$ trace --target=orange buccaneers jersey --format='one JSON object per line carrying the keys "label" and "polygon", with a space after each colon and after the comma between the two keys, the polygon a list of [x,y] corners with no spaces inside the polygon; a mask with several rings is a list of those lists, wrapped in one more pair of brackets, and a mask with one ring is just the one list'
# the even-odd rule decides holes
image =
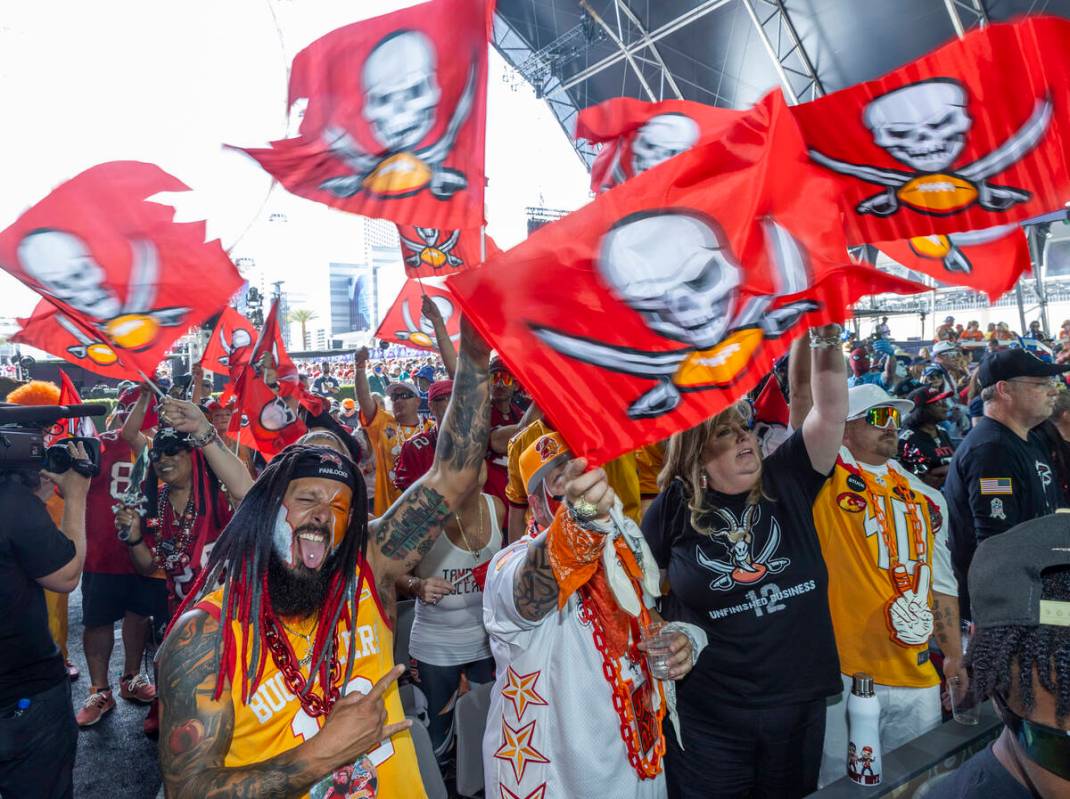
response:
{"label": "orange buccaneers jersey", "polygon": [[[262,762],[296,747],[316,734],[325,722],[325,716],[312,717],[304,711],[299,701],[287,688],[283,674],[268,654],[260,684],[247,703],[242,702],[240,671],[246,663],[240,624],[233,622],[232,626],[238,649],[236,677],[231,680],[230,692],[234,715],[231,745],[224,762],[225,767],[238,767]],[[338,623],[338,651],[343,668],[339,683],[344,679],[345,664],[349,645],[356,646],[356,657],[351,682],[341,690],[343,695],[352,691],[369,692],[374,684],[393,667],[393,635],[374,588],[368,580],[362,583],[355,628],[351,635],[344,620]],[[426,799],[411,735],[405,731],[393,736],[367,755],[377,770],[377,791],[373,794],[358,792],[355,797],[375,796],[379,799]],[[396,682],[384,695],[388,724],[405,719]],[[325,781],[315,785],[306,797],[347,796],[329,790],[333,775],[325,775]],[[218,615],[222,597],[222,589],[204,598],[198,607]],[[283,629],[298,659],[305,657],[309,647],[307,641]],[[302,676],[308,679],[308,665],[301,668]]]}
{"label": "orange buccaneers jersey", "polygon": [[[907,687],[929,687],[939,683],[934,667],[928,663],[928,641],[907,644],[900,640],[891,620],[890,604],[901,595],[902,587],[897,588],[890,570],[897,563],[903,564],[902,581],[909,582],[918,579],[921,564],[927,564],[931,575],[935,535],[944,523],[938,496],[912,475],[898,469],[896,481],[921,517],[923,537],[918,541],[907,519],[908,505],[884,470],[860,466],[843,447],[833,473],[820,492],[813,506],[814,519],[829,574],[829,604],[843,673],[852,674],[860,671],[870,673],[879,684]],[[879,518],[870,503],[880,502],[890,529],[887,537],[882,533]],[[932,608],[932,590],[922,599],[924,606]],[[886,471],[896,469],[895,461],[890,461]]]}

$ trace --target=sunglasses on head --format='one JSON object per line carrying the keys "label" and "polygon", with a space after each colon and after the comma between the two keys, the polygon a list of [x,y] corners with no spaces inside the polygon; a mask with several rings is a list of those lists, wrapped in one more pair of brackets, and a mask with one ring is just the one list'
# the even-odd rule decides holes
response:
{"label": "sunglasses on head", "polygon": [[497,385],[512,386],[514,383],[514,379],[512,375],[506,372],[499,371],[494,373],[492,376],[492,382]]}
{"label": "sunglasses on head", "polygon": [[892,406],[878,406],[867,410],[864,418],[869,425],[881,429],[887,428],[890,422],[892,427],[897,430],[901,427],[901,416],[899,410]]}
{"label": "sunglasses on head", "polygon": [[149,452],[149,457],[152,462],[158,462],[162,456],[167,456],[172,457],[181,452],[191,450],[189,445],[178,441],[168,440],[161,443],[151,448]]}
{"label": "sunglasses on head", "polygon": [[414,397],[418,396],[409,391],[405,391],[403,392],[396,392],[391,394],[391,398],[396,401],[399,400],[406,400],[416,398]]}
{"label": "sunglasses on head", "polygon": [[1019,745],[1029,758],[1039,766],[1064,779],[1070,779],[1070,731],[1062,730],[1025,719],[1009,708],[1007,702],[1001,694],[995,693],[993,697],[1001,711],[1006,725],[1016,737]]}

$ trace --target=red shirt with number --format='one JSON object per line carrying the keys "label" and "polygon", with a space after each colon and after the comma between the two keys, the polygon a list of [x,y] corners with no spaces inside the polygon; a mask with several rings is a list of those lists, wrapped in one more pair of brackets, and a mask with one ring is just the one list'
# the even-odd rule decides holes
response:
{"label": "red shirt with number", "polygon": [[86,503],[86,551],[84,571],[94,573],[119,574],[136,574],[127,548],[117,537],[114,507],[129,489],[134,457],[132,450],[127,442],[122,439],[118,431],[109,431],[98,436],[101,446],[100,471],[90,482]]}

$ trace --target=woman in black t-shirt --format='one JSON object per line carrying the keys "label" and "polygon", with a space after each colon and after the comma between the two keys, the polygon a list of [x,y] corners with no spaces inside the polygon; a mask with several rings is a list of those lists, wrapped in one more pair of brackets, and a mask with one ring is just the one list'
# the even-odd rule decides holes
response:
{"label": "woman in black t-shirt", "polygon": [[[669,797],[797,797],[816,791],[825,724],[825,697],[841,692],[838,657],[827,602],[827,574],[813,522],[812,504],[836,462],[848,406],[844,362],[831,332],[823,330],[811,338],[813,407],[800,428],[763,463],[746,404],[736,405],[670,440],[660,483],[663,489],[644,517],[643,531],[670,585],[661,610],[664,618],[699,624],[710,639],[690,676],[677,683],[677,701],[684,749],[667,733],[666,769]],[[805,349],[796,348],[794,355],[804,357]]]}

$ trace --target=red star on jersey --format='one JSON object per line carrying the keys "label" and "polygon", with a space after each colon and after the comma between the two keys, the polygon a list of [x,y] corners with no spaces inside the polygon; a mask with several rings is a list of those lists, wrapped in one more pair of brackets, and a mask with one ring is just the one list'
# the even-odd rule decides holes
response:
{"label": "red star on jersey", "polygon": [[536,692],[535,686],[542,671],[537,671],[527,674],[519,674],[509,666],[507,674],[508,683],[502,690],[502,696],[513,703],[518,722],[522,720],[525,711],[528,705],[536,705],[545,706],[549,703]]}
{"label": "red star on jersey", "polygon": [[500,799],[544,799],[546,794],[546,782],[537,787],[530,793],[522,797],[518,795],[503,786],[499,785],[500,789]]}
{"label": "red star on jersey", "polygon": [[535,731],[536,722],[534,721],[518,729],[512,729],[503,718],[502,723],[502,734],[503,742],[494,755],[495,759],[507,760],[512,766],[515,778],[518,783],[522,780],[524,772],[530,763],[549,763],[549,760],[530,744]]}

